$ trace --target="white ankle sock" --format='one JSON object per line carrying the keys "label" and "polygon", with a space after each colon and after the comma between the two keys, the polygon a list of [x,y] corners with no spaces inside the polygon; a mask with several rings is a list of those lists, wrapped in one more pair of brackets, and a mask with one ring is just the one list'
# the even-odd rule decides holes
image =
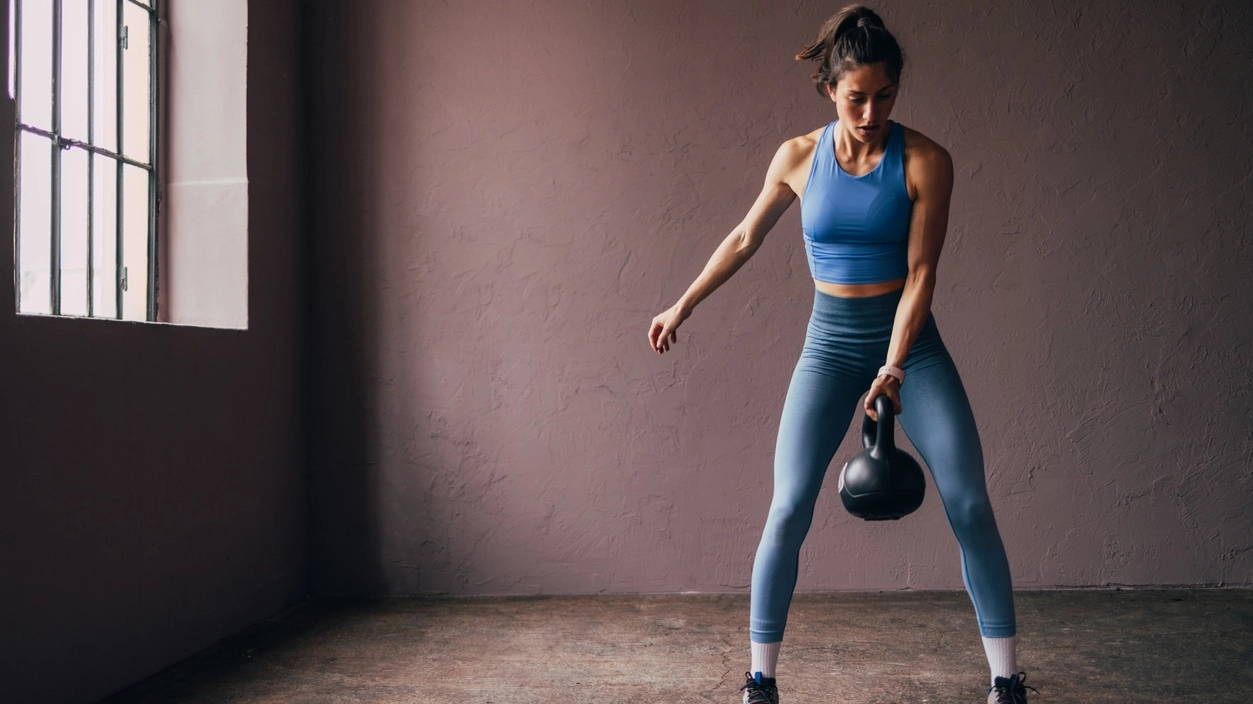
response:
{"label": "white ankle sock", "polygon": [[766,643],[750,642],[751,648],[751,671],[754,675],[760,672],[764,678],[774,678],[776,674],[776,668],[781,642]]}
{"label": "white ankle sock", "polygon": [[1017,673],[1016,652],[1016,636],[993,638],[983,637],[982,640],[989,664],[993,684],[996,677],[1003,677],[1008,678]]}

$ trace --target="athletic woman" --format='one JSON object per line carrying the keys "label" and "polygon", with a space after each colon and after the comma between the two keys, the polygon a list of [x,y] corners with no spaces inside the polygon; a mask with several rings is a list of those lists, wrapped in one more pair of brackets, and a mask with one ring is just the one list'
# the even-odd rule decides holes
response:
{"label": "athletic woman", "polygon": [[816,292],[805,343],[790,383],[781,418],[774,462],[774,496],[753,566],[750,615],[751,666],[743,689],[745,704],[777,704],[776,663],[798,571],[799,550],[808,531],[821,482],[862,395],[864,412],[877,419],[872,400],[883,394],[891,399],[902,427],[928,466],[959,544],[964,583],[973,602],[991,671],[990,704],[1025,704],[1027,688],[1015,662],[1016,625],[1009,567],[987,492],[980,439],[961,380],[930,313],[938,262],[947,226],[954,171],[949,153],[929,138],[889,119],[898,93],[903,60],[898,44],[875,12],[855,4],[827,20],[816,41],[795,57],[818,63],[813,77],[819,94],[835,103],[836,121],[782,144],[769,166],[763,190],[745,218],[719,246],[700,275],[675,304],[652,320],[648,341],[661,354],[677,341],[676,330],[699,303],[727,280],[756,252],[781,215],[800,197],[803,237]]}

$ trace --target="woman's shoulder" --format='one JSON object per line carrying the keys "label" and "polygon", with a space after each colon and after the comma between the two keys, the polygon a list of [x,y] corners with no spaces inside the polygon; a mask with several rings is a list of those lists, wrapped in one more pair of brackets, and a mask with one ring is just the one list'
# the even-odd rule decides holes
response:
{"label": "woman's shoulder", "polygon": [[951,157],[946,149],[937,142],[918,131],[897,122],[903,132],[905,157],[907,162],[912,161],[923,164],[938,164],[951,163]]}
{"label": "woman's shoulder", "polygon": [[785,141],[778,150],[778,154],[788,161],[795,162],[807,161],[814,153],[818,142],[827,126],[823,125],[808,133],[794,137]]}
{"label": "woman's shoulder", "polygon": [[789,141],[812,151],[824,133],[833,123],[829,123],[818,127],[810,132],[793,138]]}
{"label": "woman's shoulder", "polygon": [[926,188],[929,192],[937,189],[946,192],[951,191],[953,168],[953,162],[947,150],[939,144],[916,130],[901,125],[904,132],[904,166],[906,177],[906,189],[911,199],[917,199],[920,185]]}

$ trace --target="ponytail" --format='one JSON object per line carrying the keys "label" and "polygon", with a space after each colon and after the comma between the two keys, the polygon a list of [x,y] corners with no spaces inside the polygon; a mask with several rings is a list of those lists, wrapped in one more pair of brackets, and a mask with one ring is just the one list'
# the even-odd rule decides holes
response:
{"label": "ponytail", "polygon": [[892,82],[899,82],[904,60],[898,43],[875,12],[863,5],[849,5],[823,23],[816,41],[803,47],[795,60],[817,62],[817,68],[811,77],[819,94],[827,98],[826,87],[835,85],[846,71],[862,66],[883,63]]}

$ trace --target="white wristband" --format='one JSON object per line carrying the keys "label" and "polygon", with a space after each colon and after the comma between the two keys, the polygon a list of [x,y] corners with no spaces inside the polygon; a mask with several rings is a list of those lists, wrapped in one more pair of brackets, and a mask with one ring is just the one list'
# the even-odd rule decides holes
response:
{"label": "white wristband", "polygon": [[888,365],[883,365],[878,372],[878,376],[888,375],[897,379],[899,383],[903,383],[905,375],[904,369]]}

